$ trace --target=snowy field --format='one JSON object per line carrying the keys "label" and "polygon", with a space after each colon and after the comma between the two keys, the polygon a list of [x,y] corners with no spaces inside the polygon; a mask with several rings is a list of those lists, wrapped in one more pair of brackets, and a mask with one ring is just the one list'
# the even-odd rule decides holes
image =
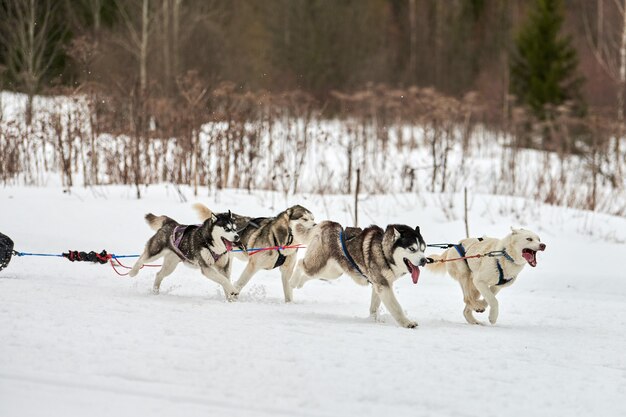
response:
{"label": "snowy field", "polygon": [[[163,283],[161,296],[150,293],[155,270],[143,269],[136,279],[118,277],[108,265],[74,264],[59,258],[16,257],[0,275],[0,416],[371,416],[625,416],[626,410],[626,271],[621,261],[626,254],[626,219],[546,206],[540,207],[521,199],[475,195],[471,197],[470,226],[472,235],[504,236],[512,225],[534,229],[548,246],[534,269],[527,266],[516,283],[500,293],[500,317],[497,325],[471,326],[464,322],[460,287],[451,278],[423,272],[417,286],[407,276],[396,283],[397,297],[409,316],[420,324],[416,330],[401,329],[385,311],[382,324],[368,319],[369,288],[357,287],[347,276],[331,283],[315,281],[294,292],[295,303],[284,305],[278,271],[259,272],[235,303],[226,302],[220,288],[194,270],[182,266]],[[108,187],[62,193],[60,187],[36,188],[14,187],[0,189],[0,231],[12,237],[18,251],[58,253],[71,249],[106,250],[119,254],[138,254],[151,231],[143,220],[144,213],[168,214],[181,222],[196,223],[191,192],[183,189],[190,201],[183,204],[171,186],[147,188],[144,200],[135,200],[132,188]],[[446,216],[436,195],[368,196],[361,201],[360,225],[396,223],[420,225],[427,243],[453,242],[464,236],[459,195]],[[271,215],[297,202],[314,211],[317,220],[331,219],[352,225],[351,197],[296,196],[287,201],[278,195],[227,190],[216,197],[197,199],[213,208],[257,216]],[[235,278],[244,266],[235,260]]]}

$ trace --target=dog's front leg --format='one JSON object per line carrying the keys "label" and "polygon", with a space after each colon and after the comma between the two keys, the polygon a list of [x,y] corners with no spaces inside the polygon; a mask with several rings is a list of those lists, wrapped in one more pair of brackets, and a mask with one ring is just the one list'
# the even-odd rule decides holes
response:
{"label": "dog's front leg", "polygon": [[371,301],[370,308],[370,317],[376,321],[378,321],[378,313],[381,302],[380,296],[378,294],[375,288],[375,284],[373,284],[372,287]]}
{"label": "dog's front leg", "polygon": [[373,284],[378,290],[378,295],[385,306],[397,322],[402,326],[408,328],[413,328],[417,327],[417,323],[407,318],[394,293],[389,283],[385,279],[385,282],[381,284]]}
{"label": "dog's front leg", "polygon": [[474,278],[473,282],[476,287],[479,291],[489,306],[490,309],[489,314],[489,320],[491,324],[495,324],[497,320],[499,313],[499,304],[494,294],[489,287],[487,283],[481,281],[477,278]]}
{"label": "dog's front leg", "polygon": [[204,276],[215,282],[219,284],[223,287],[226,297],[230,301],[234,301],[239,294],[239,291],[233,286],[228,278],[220,273],[211,266],[201,266],[201,270]]}
{"label": "dog's front leg", "polygon": [[294,269],[297,259],[297,254],[293,254],[286,257],[284,264],[280,266],[280,270],[285,300],[285,302],[291,302],[293,297],[292,296],[292,288],[290,284],[290,280],[293,274]]}

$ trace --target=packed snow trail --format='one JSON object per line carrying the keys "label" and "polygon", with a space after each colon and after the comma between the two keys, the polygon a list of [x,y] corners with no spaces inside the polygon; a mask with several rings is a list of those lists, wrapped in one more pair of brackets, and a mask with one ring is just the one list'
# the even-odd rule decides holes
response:
{"label": "packed snow trail", "polygon": [[[623,264],[626,219],[551,207],[536,207],[525,213],[526,202],[499,197],[477,196],[471,209],[470,229],[478,235],[504,236],[512,225],[533,228],[548,246],[535,268],[526,267],[515,284],[499,293],[500,313],[498,325],[470,326],[464,322],[461,290],[453,279],[424,271],[417,286],[407,277],[397,281],[396,293],[409,318],[417,320],[420,326],[413,330],[401,329],[385,311],[379,324],[368,319],[370,288],[357,286],[346,276],[334,282],[312,281],[294,293],[295,303],[285,305],[278,271],[264,271],[255,276],[236,303],[226,303],[221,288],[192,269],[181,266],[163,282],[161,295],[151,294],[155,270],[145,268],[135,279],[117,277],[109,266],[71,263],[64,259],[16,258],[0,274],[0,416],[220,416],[342,416],[346,415],[441,416],[622,416],[626,414],[626,289]],[[132,189],[105,186],[96,193],[76,188],[69,196],[57,188],[6,187],[0,190],[0,231],[13,238],[17,250],[59,253],[69,249],[109,250],[115,253],[138,253],[152,232],[142,218],[149,211],[190,223],[197,221],[190,203],[180,203],[175,192],[165,186],[149,188],[145,199],[134,201]],[[419,225],[427,242],[455,241],[463,237],[462,221],[447,221],[430,195],[371,197],[361,202],[363,224],[398,222]],[[300,203],[314,212],[318,221],[329,217],[350,225],[349,197],[297,196],[284,203],[278,195],[224,191],[215,199],[199,199],[213,209],[258,216],[275,214],[289,204]],[[244,266],[235,260],[234,279]],[[476,315],[486,323],[486,314]]]}

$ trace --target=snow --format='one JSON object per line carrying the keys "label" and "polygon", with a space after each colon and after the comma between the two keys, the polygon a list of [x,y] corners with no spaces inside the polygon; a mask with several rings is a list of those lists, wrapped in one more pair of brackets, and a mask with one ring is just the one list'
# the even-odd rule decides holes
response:
{"label": "snow", "polygon": [[[396,293],[408,316],[421,324],[414,330],[400,328],[386,311],[380,324],[368,319],[369,289],[357,286],[346,276],[334,282],[313,281],[294,293],[295,303],[284,304],[278,271],[264,271],[255,276],[236,303],[227,303],[220,288],[191,268],[181,267],[163,282],[161,295],[150,293],[155,270],[144,269],[137,278],[120,278],[107,266],[73,263],[60,258],[17,257],[0,274],[0,416],[205,416],[209,415],[254,416],[286,415],[311,416],[378,415],[401,416],[589,416],[622,416],[626,414],[626,290],[622,260],[626,238],[626,219],[535,204],[522,199],[477,195],[471,197],[470,224],[472,235],[505,235],[512,224],[537,230],[548,249],[540,254],[537,268],[526,267],[515,284],[499,293],[500,317],[497,325],[471,326],[463,321],[461,288],[450,278],[424,271],[417,286],[407,276],[396,283]],[[142,201],[133,199],[134,189],[115,186],[75,190],[69,195],[56,186],[45,188],[11,187],[0,189],[1,231],[13,238],[19,251],[59,253],[68,249],[109,250],[118,254],[138,254],[151,232],[142,219],[146,211],[169,215],[182,222],[195,223],[190,189],[182,188],[190,202],[182,203],[171,186],[149,186]],[[424,194],[362,197],[360,224],[402,222],[420,226],[428,243],[455,241],[464,236],[459,195],[455,195],[454,208],[444,216],[438,196]],[[313,210],[317,220],[328,218],[352,225],[351,197],[301,195],[289,196],[226,190],[213,197],[197,199],[212,208],[259,216],[275,213],[297,202]],[[235,261],[234,278],[243,270],[243,263]]]}

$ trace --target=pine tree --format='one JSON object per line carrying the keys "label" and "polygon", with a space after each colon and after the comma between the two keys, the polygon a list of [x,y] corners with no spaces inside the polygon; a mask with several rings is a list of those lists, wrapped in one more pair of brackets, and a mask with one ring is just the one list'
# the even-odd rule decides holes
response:
{"label": "pine tree", "polygon": [[528,20],[520,32],[515,43],[516,49],[511,59],[511,91],[521,103],[527,105],[540,120],[545,120],[551,116],[545,106],[549,104],[556,106],[570,100],[579,114],[583,112],[584,106],[581,99],[580,90],[583,79],[577,75],[577,66],[578,62],[576,51],[571,44],[571,36],[560,36],[561,27],[563,22],[563,7],[562,0],[536,0]]}

